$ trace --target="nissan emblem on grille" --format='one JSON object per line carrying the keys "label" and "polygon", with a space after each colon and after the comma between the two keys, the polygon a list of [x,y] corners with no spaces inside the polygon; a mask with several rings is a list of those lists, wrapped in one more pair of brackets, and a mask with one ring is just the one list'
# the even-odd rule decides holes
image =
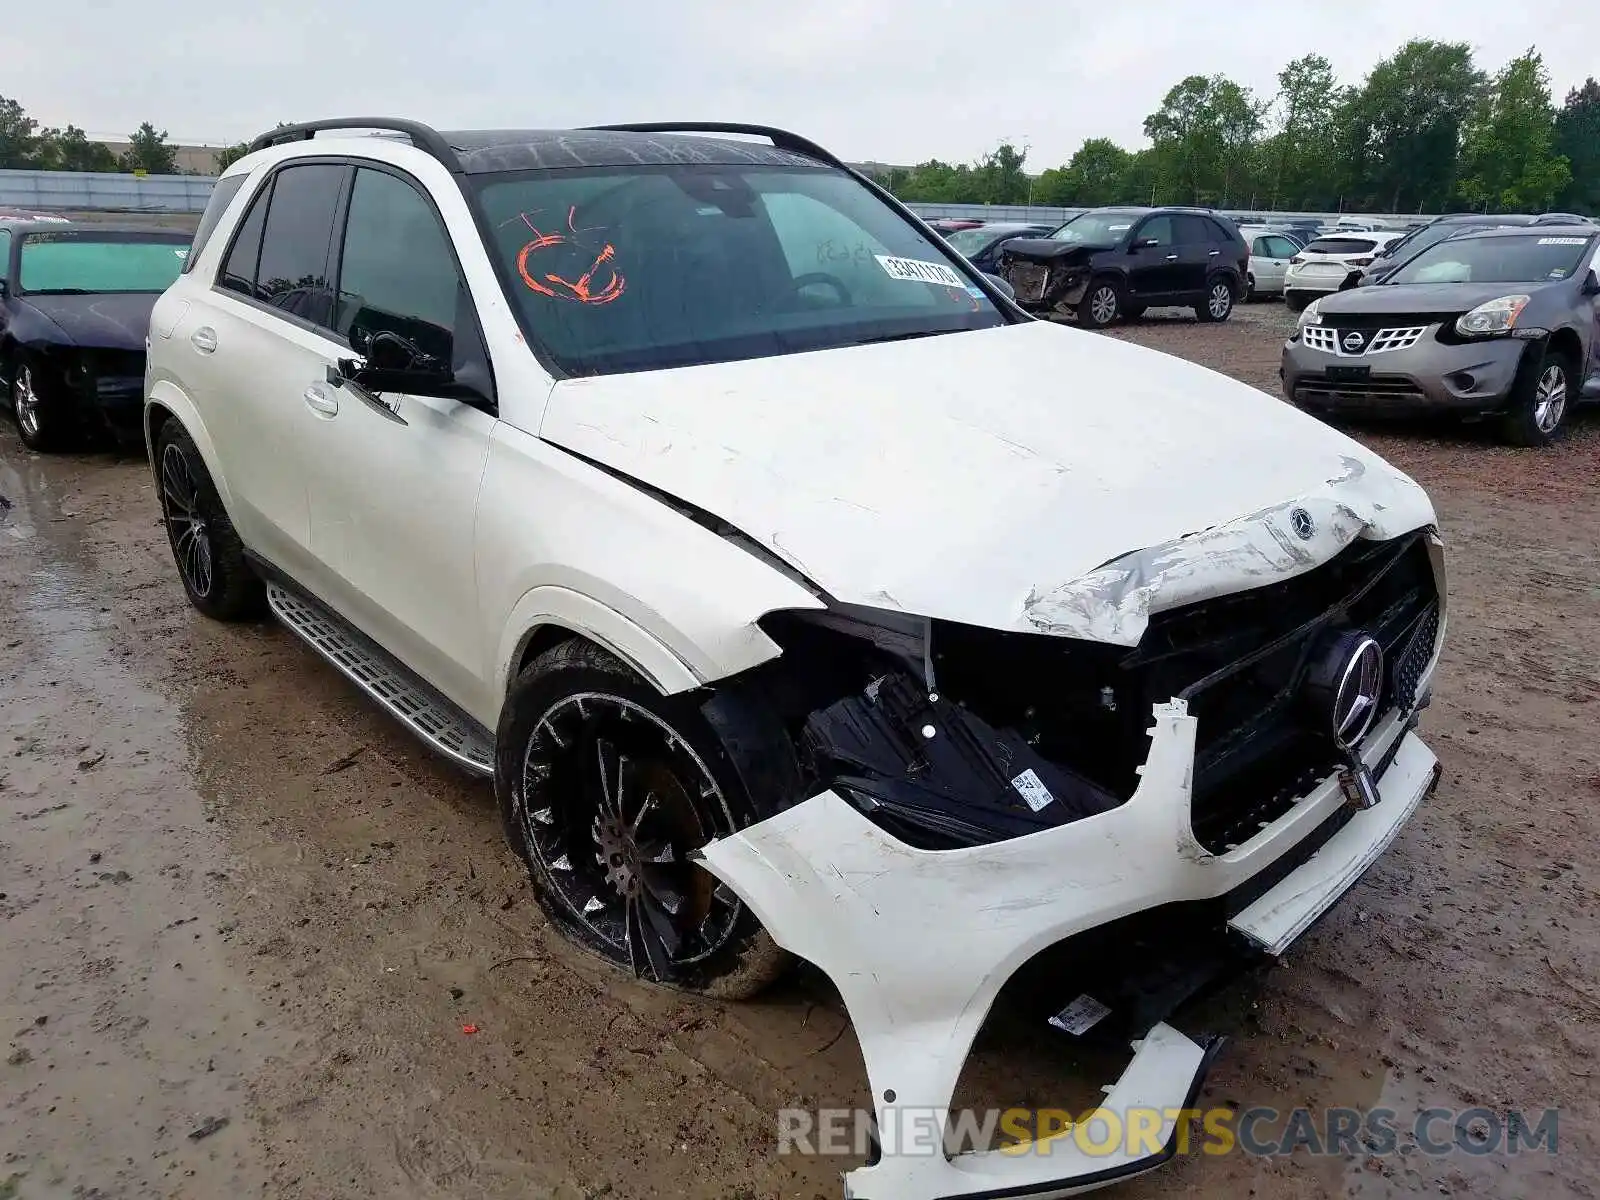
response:
{"label": "nissan emblem on grille", "polygon": [[1342,343],[1345,349],[1353,352],[1359,351],[1365,343],[1365,337],[1359,331],[1351,331],[1344,336]]}
{"label": "nissan emblem on grille", "polygon": [[1295,534],[1302,540],[1309,540],[1314,536],[1316,528],[1314,520],[1309,512],[1305,508],[1296,507],[1289,514],[1291,526]]}

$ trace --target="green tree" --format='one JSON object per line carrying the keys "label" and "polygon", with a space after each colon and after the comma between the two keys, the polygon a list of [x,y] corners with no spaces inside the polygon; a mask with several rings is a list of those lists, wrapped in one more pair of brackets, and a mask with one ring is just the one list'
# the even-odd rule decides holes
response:
{"label": "green tree", "polygon": [[1484,74],[1475,67],[1469,44],[1416,39],[1376,65],[1337,118],[1343,127],[1340,159],[1346,188],[1357,204],[1394,212],[1446,208],[1455,194],[1463,130],[1474,116],[1485,84]]}
{"label": "green tree", "polygon": [[122,154],[120,161],[123,170],[131,172],[143,171],[149,174],[171,175],[177,173],[175,149],[168,143],[166,130],[157,131],[150,122],[143,122],[131,136],[129,149]]}
{"label": "green tree", "polygon": [[1165,95],[1161,108],[1146,118],[1143,129],[1154,145],[1158,164],[1159,188],[1166,198],[1192,203],[1225,203],[1248,193],[1255,143],[1262,126],[1264,108],[1245,88],[1221,75],[1209,77],[1194,75],[1185,78]]}
{"label": "green tree", "polygon": [[1027,201],[1030,191],[1030,181],[1024,170],[1026,152],[1017,148],[1011,142],[1002,142],[995,150],[983,156],[972,168],[970,177],[974,195],[971,202],[993,204],[1020,204]]}
{"label": "green tree", "polygon": [[115,172],[118,168],[117,158],[104,143],[88,140],[84,130],[70,124],[64,130],[48,129],[41,134],[41,159],[46,169],[73,172]]}
{"label": "green tree", "polygon": [[1127,201],[1134,198],[1127,194],[1127,174],[1133,157],[1130,153],[1107,138],[1093,138],[1084,142],[1062,170],[1062,189],[1069,198],[1049,203],[1092,207]]}
{"label": "green tree", "polygon": [[[215,155],[216,171],[219,175],[248,152],[248,142],[240,142],[220,149]],[[889,186],[889,190],[894,191],[893,187],[888,185],[886,180],[880,178],[879,182]]]}
{"label": "green tree", "polygon": [[1531,48],[1505,65],[1487,89],[1464,136],[1460,193],[1474,208],[1543,211],[1573,178],[1567,158],[1553,151],[1555,110],[1550,94],[1548,76],[1538,52]]}
{"label": "green tree", "polygon": [[0,169],[37,169],[41,166],[42,144],[36,133],[38,123],[28,116],[19,102],[0,96]]}
{"label": "green tree", "polygon": [[1317,54],[1308,54],[1287,64],[1278,75],[1279,90],[1274,103],[1277,131],[1263,145],[1262,164],[1267,206],[1318,209],[1334,205],[1338,194],[1334,114],[1344,102],[1329,59]]}
{"label": "green tree", "polygon": [[1571,181],[1558,197],[1557,208],[1600,216],[1600,82],[1590,76],[1582,87],[1570,90],[1561,109],[1554,119],[1554,152],[1569,159]]}

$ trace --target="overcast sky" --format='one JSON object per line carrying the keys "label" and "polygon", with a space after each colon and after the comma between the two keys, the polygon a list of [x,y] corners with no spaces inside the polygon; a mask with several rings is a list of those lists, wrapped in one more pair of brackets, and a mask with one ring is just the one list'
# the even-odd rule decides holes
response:
{"label": "overcast sky", "polygon": [[912,163],[933,157],[968,161],[1005,138],[1030,145],[1029,169],[1059,165],[1088,136],[1110,136],[1130,148],[1142,143],[1142,120],[1181,76],[1222,72],[1267,96],[1283,63],[1310,51],[1323,52],[1352,83],[1410,36],[1469,41],[1488,71],[1533,43],[1543,52],[1558,103],[1587,73],[1600,73],[1600,5],[1591,0],[1452,0],[1199,3],[1195,0],[964,0],[628,0],[272,0],[245,8],[246,0],[17,0],[0,23],[0,90],[48,126],[73,123],[100,137],[121,135],[148,119],[178,140],[223,143],[245,139],[280,121],[335,115],[405,115],[445,128],[565,126],[623,120],[710,119],[773,123],[804,133],[849,159]]}

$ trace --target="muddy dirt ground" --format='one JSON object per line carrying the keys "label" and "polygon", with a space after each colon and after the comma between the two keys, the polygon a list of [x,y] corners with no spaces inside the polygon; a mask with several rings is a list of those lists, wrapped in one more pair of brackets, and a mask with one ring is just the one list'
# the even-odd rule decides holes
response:
{"label": "muddy dirt ground", "polygon": [[[243,1197],[342,1198],[835,1197],[850,1159],[776,1156],[775,1109],[866,1103],[859,1055],[828,985],[805,971],[757,1003],[729,1007],[639,986],[569,949],[547,930],[501,837],[489,790],[432,758],[282,629],[209,624],[183,602],[143,462],[104,454],[39,458],[0,422],[0,1198]],[[1560,1110],[1557,1153],[1430,1157],[1414,1149],[1389,1157],[1188,1157],[1119,1189],[1127,1197],[1594,1196],[1600,1172],[1600,854],[1600,719],[1600,416],[1585,417],[1560,449],[1511,452],[1478,435],[1415,428],[1354,431],[1432,490],[1451,551],[1450,650],[1423,728],[1446,768],[1440,790],[1350,897],[1274,970],[1234,985],[1188,1020],[1231,1038],[1201,1097],[1202,1105],[1389,1105],[1406,1118],[1427,1107]],[[1078,1103],[1097,1086],[1062,1034],[1009,1028],[1002,1013],[983,1039],[963,1090],[1009,1102]],[[1272,389],[1286,314],[1263,304],[1219,328],[1151,318],[1115,333]]]}

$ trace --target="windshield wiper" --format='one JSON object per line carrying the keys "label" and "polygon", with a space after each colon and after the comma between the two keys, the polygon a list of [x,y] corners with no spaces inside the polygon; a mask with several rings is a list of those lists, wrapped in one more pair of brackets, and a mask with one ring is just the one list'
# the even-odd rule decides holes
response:
{"label": "windshield wiper", "polygon": [[910,332],[880,335],[851,340],[847,345],[862,345],[894,342],[941,335],[957,332],[960,330],[920,330]]}

